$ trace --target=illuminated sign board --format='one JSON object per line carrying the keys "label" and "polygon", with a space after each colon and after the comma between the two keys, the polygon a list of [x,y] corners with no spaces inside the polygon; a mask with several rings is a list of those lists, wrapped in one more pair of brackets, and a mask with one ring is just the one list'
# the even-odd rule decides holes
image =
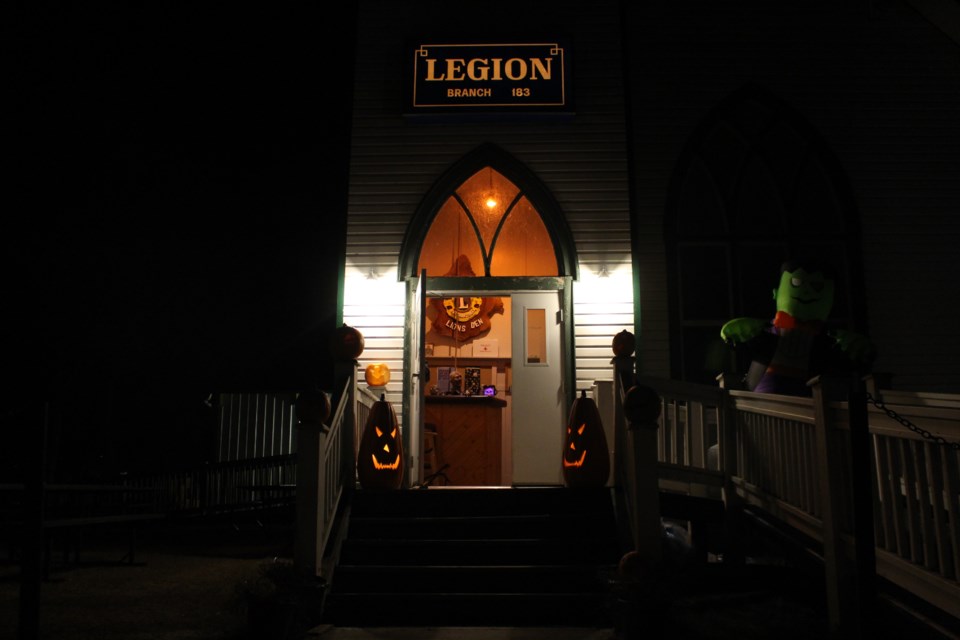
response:
{"label": "illuminated sign board", "polygon": [[569,78],[569,48],[559,41],[548,42],[497,44],[441,44],[419,43],[410,47],[412,73],[407,113],[446,113],[492,111],[572,112],[572,93]]}

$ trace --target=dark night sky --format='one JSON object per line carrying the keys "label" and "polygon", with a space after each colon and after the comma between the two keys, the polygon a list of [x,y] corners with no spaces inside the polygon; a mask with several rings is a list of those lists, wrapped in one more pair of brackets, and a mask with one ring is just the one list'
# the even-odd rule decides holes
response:
{"label": "dark night sky", "polygon": [[341,172],[345,171],[348,87],[343,67],[351,64],[329,38],[348,39],[320,10],[300,8],[244,10],[227,3],[183,11],[122,8],[118,5],[93,9],[84,4],[23,18],[16,43],[22,86],[26,162],[17,180],[26,192],[18,204],[18,233],[4,236],[14,261],[14,281],[22,272],[37,300],[21,310],[60,368],[95,367],[98,375],[177,375],[200,385],[243,384],[247,369],[289,365],[289,351],[315,340],[314,333],[335,308],[330,240],[338,237],[345,193]]}
{"label": "dark night sky", "polygon": [[63,5],[46,9],[28,4],[8,12],[2,37],[15,92],[5,138],[13,139],[12,206],[5,215],[3,239],[6,268],[14,383],[6,388],[15,400],[44,394],[82,405],[81,399],[114,394],[115,411],[126,412],[165,397],[189,404],[209,391],[239,389],[294,389],[327,382],[326,339],[335,322],[338,253],[345,209],[353,19],[335,22],[320,5],[269,3],[255,8],[224,2],[177,8],[166,3],[133,9],[125,3]]}

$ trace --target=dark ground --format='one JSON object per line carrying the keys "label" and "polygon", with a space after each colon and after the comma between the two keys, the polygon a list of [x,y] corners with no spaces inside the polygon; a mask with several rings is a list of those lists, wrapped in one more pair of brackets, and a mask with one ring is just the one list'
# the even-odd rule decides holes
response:
{"label": "dark ground", "polygon": [[[62,545],[55,545],[52,570],[41,588],[41,637],[62,640],[150,640],[247,638],[244,593],[278,554],[289,553],[284,541],[288,533],[267,529],[258,530],[247,525],[238,530],[227,524],[212,528],[154,526],[139,531],[134,565],[117,564],[128,552],[126,531],[86,532],[78,561],[63,565]],[[18,607],[18,567],[7,562],[0,566],[0,639],[16,638]]]}
{"label": "dark ground", "polygon": [[[196,525],[153,524],[139,531],[134,565],[117,565],[127,552],[126,531],[88,532],[81,543],[79,561],[63,564],[62,545],[55,545],[50,577],[42,586],[40,638],[62,640],[247,640],[255,636],[249,631],[245,593],[257,588],[257,580],[267,566],[289,560],[293,528],[285,524],[249,521]],[[617,629],[583,630],[535,629],[317,629],[313,635],[324,640],[492,639],[549,639],[631,640],[635,638],[812,640],[828,637],[818,577],[773,564],[738,574],[728,588],[717,588],[713,578],[690,574],[681,581],[667,580],[650,589],[621,590],[610,602],[617,614]],[[0,566],[0,640],[17,638],[19,571],[5,550]],[[863,637],[878,638],[940,639],[954,637],[925,630],[886,605],[876,617],[876,625]]]}

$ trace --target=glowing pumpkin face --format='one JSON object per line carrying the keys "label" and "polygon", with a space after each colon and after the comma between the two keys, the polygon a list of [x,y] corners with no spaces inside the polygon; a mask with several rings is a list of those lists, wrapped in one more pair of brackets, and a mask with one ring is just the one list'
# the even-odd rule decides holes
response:
{"label": "glowing pumpkin face", "polygon": [[[400,462],[400,452],[399,447],[395,444],[391,448],[391,442],[396,443],[397,428],[395,427],[391,430],[389,436],[385,438],[383,430],[375,426],[374,430],[377,438],[377,442],[383,441],[382,452],[374,451],[371,455],[372,464],[375,470],[394,470],[399,468]],[[391,463],[391,458],[395,453],[395,457]]]}
{"label": "glowing pumpkin face", "polygon": [[368,385],[376,387],[385,386],[390,380],[390,369],[386,364],[380,363],[371,363],[366,367],[364,377]]}
{"label": "glowing pumpkin face", "polygon": [[566,431],[562,461],[562,468],[565,484],[569,487],[603,487],[606,483],[610,472],[609,452],[603,427],[597,407],[594,401],[583,391],[580,397],[575,400],[571,410]]}
{"label": "glowing pumpkin face", "polygon": [[[586,447],[581,441],[583,433],[586,427],[586,423],[582,423],[575,433],[569,425],[567,428],[566,448],[563,459],[563,466],[566,468],[578,468],[582,467],[585,461],[587,453]],[[576,445],[580,443],[579,447]]]}
{"label": "glowing pumpkin face", "polygon": [[391,404],[385,401],[382,394],[381,399],[373,404],[362,435],[358,450],[357,467],[358,477],[362,487],[366,489],[398,489],[401,485],[403,474],[403,450],[396,415]]}

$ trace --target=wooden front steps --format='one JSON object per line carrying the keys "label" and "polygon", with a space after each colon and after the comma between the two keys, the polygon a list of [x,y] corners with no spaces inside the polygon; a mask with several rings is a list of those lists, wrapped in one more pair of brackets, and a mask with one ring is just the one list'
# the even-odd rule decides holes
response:
{"label": "wooden front steps", "polygon": [[621,555],[610,490],[579,490],[545,487],[509,489],[464,488],[411,490],[391,492],[358,491],[354,497],[348,531],[323,612],[327,623],[339,626],[557,626],[610,627],[613,623],[613,605],[608,585]]}

